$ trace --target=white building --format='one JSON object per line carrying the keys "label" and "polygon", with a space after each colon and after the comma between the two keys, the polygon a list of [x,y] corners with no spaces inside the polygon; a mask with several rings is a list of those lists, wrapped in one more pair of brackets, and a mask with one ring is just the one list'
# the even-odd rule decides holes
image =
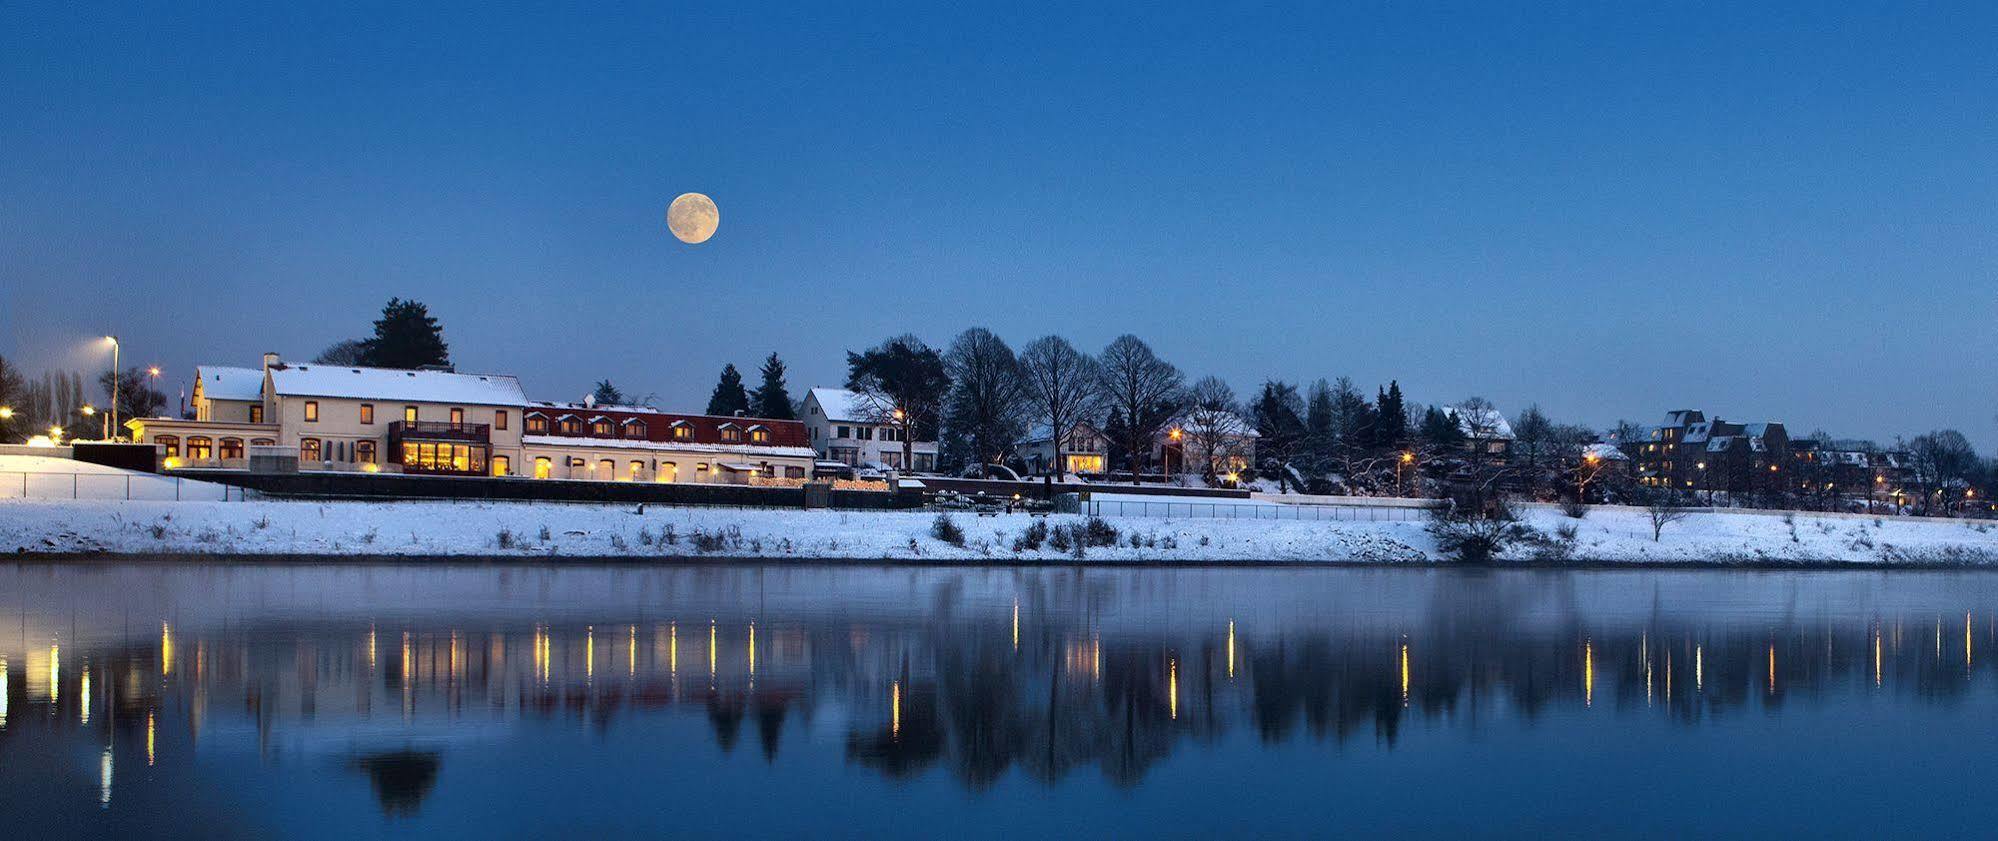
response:
{"label": "white building", "polygon": [[[806,425],[810,446],[824,459],[862,468],[904,470],[902,435],[904,431],[889,409],[856,392],[831,388],[811,388],[805,398],[803,421]],[[938,446],[936,441],[912,441],[910,445],[912,463],[905,468],[913,472],[935,471]]]}
{"label": "white building", "polygon": [[[1077,422],[1062,436],[1061,447],[1064,474],[1102,473],[1107,470],[1108,440],[1095,426],[1087,422]],[[1055,441],[1051,425],[1042,423],[1034,426],[1027,435],[1016,443],[1016,451],[1030,475],[1046,475],[1054,473]]]}

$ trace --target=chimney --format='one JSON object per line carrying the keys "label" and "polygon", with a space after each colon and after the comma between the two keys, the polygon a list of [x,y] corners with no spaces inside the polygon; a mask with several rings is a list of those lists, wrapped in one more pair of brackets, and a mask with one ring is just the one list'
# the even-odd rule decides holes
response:
{"label": "chimney", "polygon": [[273,369],[281,369],[284,367],[279,354],[276,352],[265,352],[262,357],[263,369],[267,372]]}

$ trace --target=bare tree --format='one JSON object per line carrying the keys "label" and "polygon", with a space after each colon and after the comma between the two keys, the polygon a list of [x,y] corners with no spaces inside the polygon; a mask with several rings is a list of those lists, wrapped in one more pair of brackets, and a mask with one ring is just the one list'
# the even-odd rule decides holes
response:
{"label": "bare tree", "polygon": [[1156,356],[1147,344],[1133,335],[1127,334],[1117,338],[1106,347],[1100,358],[1103,397],[1111,410],[1119,413],[1124,420],[1123,430],[1132,484],[1138,484],[1142,460],[1148,457],[1152,440],[1177,409],[1183,387],[1183,375],[1176,367]]}
{"label": "bare tree", "polygon": [[312,363],[347,367],[358,366],[362,364],[368,349],[367,341],[360,339],[345,339],[328,346],[313,358]]}
{"label": "bare tree", "polygon": [[949,437],[957,440],[979,464],[1000,464],[1022,432],[1029,406],[1027,389],[1019,361],[1010,347],[998,336],[985,328],[971,328],[957,336],[943,358],[953,385],[946,399],[945,422]]}
{"label": "bare tree", "polygon": [[1188,407],[1184,415],[1184,435],[1201,450],[1203,461],[1203,475],[1211,480],[1219,474],[1222,460],[1238,453],[1241,441],[1250,431],[1238,413],[1234,393],[1225,381],[1213,376],[1207,376],[1194,383],[1188,394]]}
{"label": "bare tree", "polygon": [[1969,487],[1970,479],[1980,467],[1980,460],[1971,444],[1961,432],[1953,429],[1942,429],[1919,435],[1909,441],[1906,447],[1916,479],[1924,488],[1923,509],[1930,510],[1940,503],[1946,511],[1950,501],[1947,496]]}
{"label": "bare tree", "polygon": [[1664,489],[1653,493],[1646,507],[1647,514],[1654,534],[1654,543],[1659,541],[1665,526],[1688,518],[1691,512],[1685,508],[1678,492],[1672,489]]}
{"label": "bare tree", "polygon": [[1095,359],[1078,351],[1067,340],[1051,334],[1029,343],[1020,354],[1020,362],[1033,411],[1049,424],[1052,439],[1054,468],[1057,473],[1067,473],[1063,447],[1068,431],[1077,423],[1094,416],[1100,404],[1101,373]]}

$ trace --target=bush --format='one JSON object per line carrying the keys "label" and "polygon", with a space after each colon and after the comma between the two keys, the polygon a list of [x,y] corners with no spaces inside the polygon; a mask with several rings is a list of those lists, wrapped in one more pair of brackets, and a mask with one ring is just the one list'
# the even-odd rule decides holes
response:
{"label": "bush", "polygon": [[1534,530],[1518,522],[1508,506],[1501,500],[1493,500],[1489,505],[1451,505],[1430,509],[1427,530],[1436,541],[1440,552],[1462,563],[1481,564],[1490,563],[1515,543],[1533,541],[1538,535]]}
{"label": "bush", "polygon": [[545,524],[540,527],[538,534],[538,538],[540,542],[545,543],[549,542],[552,538],[551,529]]}
{"label": "bush", "polygon": [[1075,546],[1080,545],[1072,539],[1071,528],[1065,527],[1052,529],[1048,536],[1048,544],[1050,548],[1058,552],[1067,553]]}
{"label": "bush", "polygon": [[939,513],[933,521],[930,532],[931,536],[938,540],[957,547],[963,547],[966,542],[966,537],[962,528],[952,519],[948,513]]}
{"label": "bush", "polygon": [[1098,547],[1110,547],[1116,545],[1119,535],[1118,531],[1106,521],[1099,517],[1092,516],[1083,526],[1081,537],[1089,546]]}
{"label": "bush", "polygon": [[516,537],[512,531],[508,528],[502,526],[496,534],[496,545],[503,550],[508,550],[513,549],[516,545]]}
{"label": "bush", "polygon": [[1039,551],[1042,545],[1049,538],[1049,528],[1047,522],[1042,519],[1035,519],[1023,532],[1021,536],[1013,541],[1012,548],[1013,552],[1032,551]]}
{"label": "bush", "polygon": [[1587,516],[1589,507],[1579,500],[1565,500],[1561,503],[1560,510],[1565,516],[1576,519],[1581,519]]}

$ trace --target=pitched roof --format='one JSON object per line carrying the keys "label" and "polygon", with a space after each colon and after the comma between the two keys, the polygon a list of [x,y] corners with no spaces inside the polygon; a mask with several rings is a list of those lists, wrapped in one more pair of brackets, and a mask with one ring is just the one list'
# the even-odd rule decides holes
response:
{"label": "pitched roof", "polygon": [[817,387],[809,389],[809,398],[815,400],[828,420],[838,422],[879,423],[886,411],[870,397],[850,390],[833,388]]}
{"label": "pitched roof", "polygon": [[1468,437],[1478,437],[1474,434],[1472,421],[1476,419],[1477,425],[1490,430],[1488,438],[1496,440],[1510,440],[1515,437],[1512,428],[1504,415],[1495,408],[1482,410],[1479,418],[1474,419],[1462,416],[1459,407],[1444,407],[1443,411],[1450,417],[1457,422],[1461,432]]}
{"label": "pitched roof", "polygon": [[262,401],[263,373],[260,369],[203,365],[196,368],[197,379],[201,382],[203,397],[211,400]]}
{"label": "pitched roof", "polygon": [[527,402],[517,378],[510,375],[468,374],[440,371],[391,369],[307,364],[271,368],[273,391],[281,395],[307,396],[495,406],[524,406]]}

